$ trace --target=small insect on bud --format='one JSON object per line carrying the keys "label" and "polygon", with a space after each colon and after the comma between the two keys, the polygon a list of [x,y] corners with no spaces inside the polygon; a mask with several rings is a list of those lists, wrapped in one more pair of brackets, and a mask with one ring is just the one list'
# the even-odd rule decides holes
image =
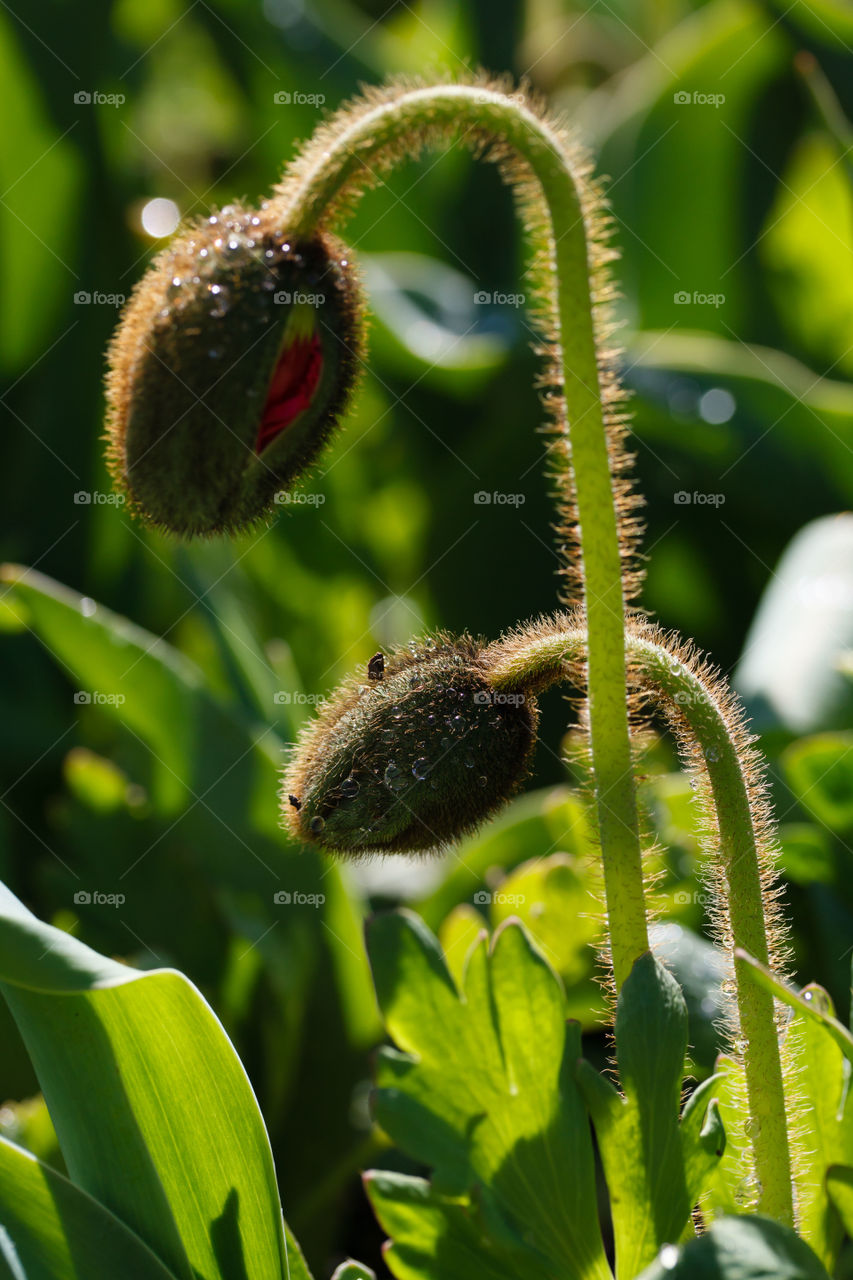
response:
{"label": "small insect on bud", "polygon": [[526,695],[499,696],[491,687],[483,649],[467,637],[411,645],[384,659],[383,671],[371,659],[367,681],[352,679],[343,685],[303,733],[285,779],[283,810],[286,824],[296,837],[349,857],[372,853],[437,851],[479,825],[515,792],[529,769],[539,713],[534,699]]}
{"label": "small insect on bud", "polygon": [[273,225],[270,212],[228,208],[185,231],[158,257],[136,290],[110,346],[108,458],[116,484],[127,492],[132,510],[153,524],[182,535],[209,535],[244,528],[268,512],[278,491],[287,490],[315,458],[338,421],[355,381],[363,346],[361,293],[346,251],[326,234],[293,244]]}

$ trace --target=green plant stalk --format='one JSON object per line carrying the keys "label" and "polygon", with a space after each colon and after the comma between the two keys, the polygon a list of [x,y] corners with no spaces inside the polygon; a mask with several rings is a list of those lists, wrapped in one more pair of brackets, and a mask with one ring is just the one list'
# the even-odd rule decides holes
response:
{"label": "green plant stalk", "polygon": [[617,505],[610,468],[590,283],[592,267],[579,188],[568,153],[557,133],[515,98],[478,86],[449,84],[412,90],[352,117],[347,127],[329,134],[325,151],[312,150],[296,181],[287,179],[279,194],[281,223],[293,236],[310,234],[331,220],[394,159],[459,129],[474,136],[470,140],[508,148],[536,177],[546,204],[550,226],[556,345],[559,351],[568,423],[568,438],[579,522],[584,596],[589,631],[588,678],[591,741],[614,977],[617,991],[648,943],[641,854],[629,736],[624,639],[625,614]]}
{"label": "green plant stalk", "polygon": [[[756,818],[752,810],[745,767],[713,689],[674,652],[642,635],[629,632],[626,637],[627,654],[645,689],[683,714],[707,767],[718,824],[721,869],[726,881],[728,917],[734,948],[743,948],[763,964],[769,963],[769,949]],[[759,1211],[783,1223],[793,1225],[792,1171],[779,1040],[772,994],[753,983],[735,964],[736,993],[750,1116],[750,1139],[760,1191]],[[582,662],[588,638],[580,627],[531,639],[526,647],[516,636],[505,657],[490,669],[490,679],[497,691],[510,692],[557,682],[566,677],[566,667]]]}

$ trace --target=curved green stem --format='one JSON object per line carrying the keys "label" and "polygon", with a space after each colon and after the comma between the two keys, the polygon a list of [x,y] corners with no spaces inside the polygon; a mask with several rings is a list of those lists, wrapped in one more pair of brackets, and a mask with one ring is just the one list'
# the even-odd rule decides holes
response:
{"label": "curved green stem", "polygon": [[[708,771],[718,826],[720,869],[725,879],[728,919],[734,946],[743,948],[766,965],[770,958],[760,847],[760,816],[753,811],[748,776],[749,764],[741,759],[736,731],[715,691],[697,669],[650,635],[638,628],[625,636],[628,656],[642,686],[686,721]],[[750,1138],[760,1190],[759,1210],[783,1223],[793,1224],[791,1164],[778,1033],[772,996],[742,975],[736,965],[736,993],[750,1116]],[[517,637],[491,648],[490,680],[497,691],[508,692],[559,682],[583,659],[588,639],[582,626],[570,626]]]}
{"label": "curved green stem", "polygon": [[[590,281],[594,268],[582,201],[581,178],[575,174],[569,153],[559,133],[516,98],[476,85],[448,84],[408,91],[366,106],[328,128],[285,179],[276,198],[282,224],[295,236],[309,233],[332,221],[393,162],[457,132],[470,144],[498,147],[521,168],[518,185],[527,199],[531,174],[544,199],[552,290],[547,300],[568,422],[567,435],[578,515],[585,606],[589,630],[588,673],[591,742],[615,982],[617,990],[648,943],[640,847],[628,725],[624,639],[624,604],[617,501],[611,474]],[[570,477],[562,476],[568,506]]]}

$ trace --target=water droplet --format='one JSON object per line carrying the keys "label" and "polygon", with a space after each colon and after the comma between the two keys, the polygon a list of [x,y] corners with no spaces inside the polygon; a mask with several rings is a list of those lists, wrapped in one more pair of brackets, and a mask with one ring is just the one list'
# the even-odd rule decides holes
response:
{"label": "water droplet", "polygon": [[440,741],[440,745],[442,749],[446,750],[450,747],[451,743],[450,739],[446,737],[442,737]]}
{"label": "water droplet", "polygon": [[250,220],[252,226],[256,226],[260,225],[260,218],[255,214]]}
{"label": "water droplet", "polygon": [[80,612],[85,617],[91,617],[95,614],[97,606],[94,600],[90,598],[84,597],[80,599]]}
{"label": "water droplet", "polygon": [[283,252],[289,252],[291,246],[289,242],[284,242],[281,247]]}
{"label": "water droplet", "polygon": [[218,225],[218,217],[214,215],[209,217],[208,221],[210,225]]}
{"label": "water droplet", "polygon": [[467,726],[464,717],[460,715],[457,715],[452,718],[452,726],[456,732],[463,732]]}
{"label": "water droplet", "polygon": [[717,762],[720,758],[720,754],[717,748],[713,746],[709,746],[705,752],[706,759],[711,762]]}
{"label": "water droplet", "polygon": [[229,239],[227,247],[231,252],[238,250],[240,247],[240,243],[238,239],[232,237]]}
{"label": "water droplet", "polygon": [[475,764],[475,760],[472,754],[470,752],[465,754],[464,761],[465,767],[469,768],[473,768]]}
{"label": "water droplet", "polygon": [[264,257],[268,259],[272,259],[276,256],[274,250],[270,249],[266,249],[264,255]]}
{"label": "water droplet", "polygon": [[412,773],[417,780],[422,781],[426,779],[430,768],[430,762],[425,758],[419,758],[414,763],[412,767]]}
{"label": "water droplet", "polygon": [[360,789],[360,784],[354,777],[347,777],[340,785],[340,792],[346,798],[351,798],[357,795]]}
{"label": "water droplet", "polygon": [[171,286],[176,289],[180,288],[182,281],[179,276],[174,276],[171,281]]}
{"label": "water droplet", "polygon": [[478,776],[478,784],[481,788],[485,788],[487,786],[488,780],[485,775]]}
{"label": "water droplet", "polygon": [[221,286],[217,284],[212,284],[208,287],[210,293],[214,295],[219,295],[222,291]]}
{"label": "water droplet", "polygon": [[222,353],[219,348],[210,348],[207,353],[209,358],[216,359],[220,357]]}
{"label": "water droplet", "polygon": [[206,248],[202,248],[199,252],[199,258],[206,259],[209,255],[209,250]]}
{"label": "water droplet", "polygon": [[311,832],[318,833],[322,832],[325,826],[325,822],[323,818],[318,815],[311,819],[309,825]]}
{"label": "water droplet", "polygon": [[391,761],[387,766],[383,775],[385,784],[391,790],[396,792],[405,788],[407,783],[401,769],[397,766],[395,762]]}

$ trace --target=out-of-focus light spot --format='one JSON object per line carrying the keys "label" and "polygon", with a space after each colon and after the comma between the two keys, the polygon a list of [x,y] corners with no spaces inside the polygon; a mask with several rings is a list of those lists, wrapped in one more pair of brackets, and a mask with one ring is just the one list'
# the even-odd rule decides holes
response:
{"label": "out-of-focus light spot", "polygon": [[703,394],[699,402],[699,414],[704,421],[711,424],[721,424],[729,421],[735,413],[736,407],[736,400],[729,391],[723,388],[712,388]]}
{"label": "out-of-focus light spot", "polygon": [[659,1252],[658,1259],[660,1266],[666,1270],[672,1270],[676,1267],[679,1257],[679,1252],[677,1247],[670,1244],[665,1244]]}
{"label": "out-of-focus light spot", "polygon": [[157,197],[147,202],[144,206],[141,213],[141,222],[144,230],[150,237],[159,238],[171,235],[175,230],[180,220],[180,211],[176,203],[169,198]]}

